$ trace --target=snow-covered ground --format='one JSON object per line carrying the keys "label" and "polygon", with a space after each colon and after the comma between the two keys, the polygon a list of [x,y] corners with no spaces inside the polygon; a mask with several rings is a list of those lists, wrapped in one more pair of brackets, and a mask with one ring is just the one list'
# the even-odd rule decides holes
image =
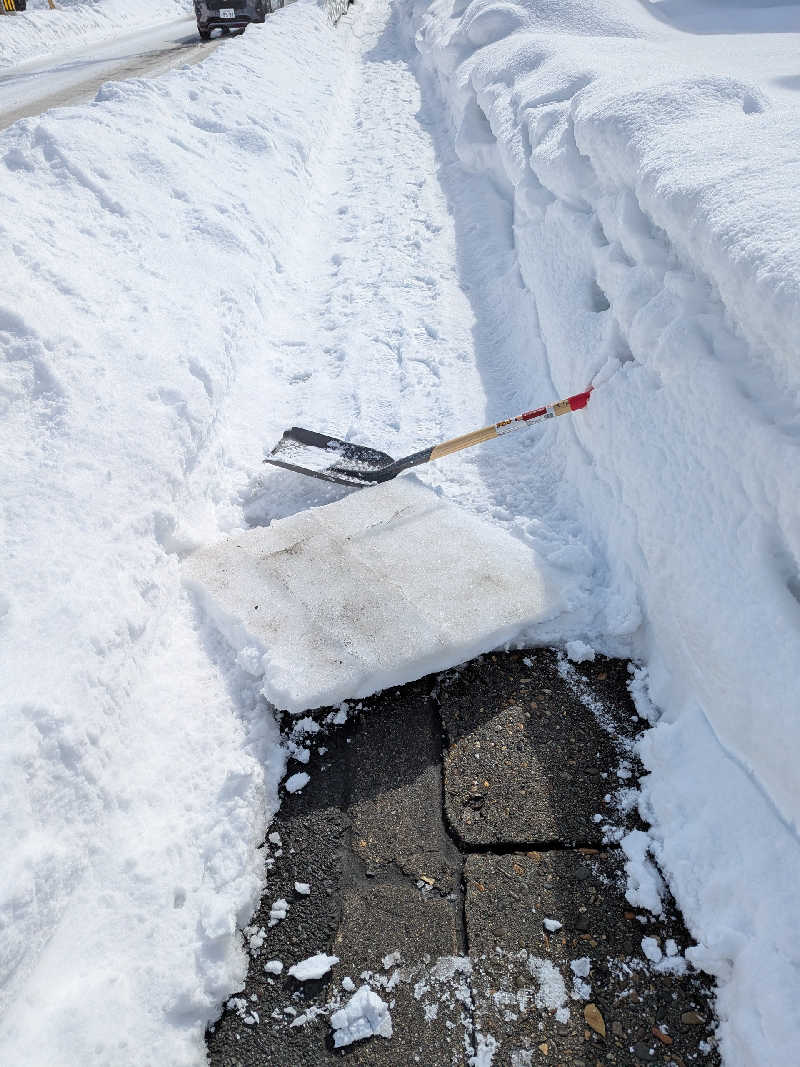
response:
{"label": "snow-covered ground", "polygon": [[[652,847],[699,944],[694,961],[720,977],[721,1044],[729,1065],[788,1065],[800,1040],[798,788],[800,623],[800,373],[796,353],[800,308],[798,7],[640,0],[436,0],[411,7],[367,0],[335,30],[318,5],[302,0],[198,65],[157,79],[104,86],[94,103],[21,121],[0,135],[0,261],[7,284],[0,299],[0,516],[0,648],[4,714],[0,939],[0,1059],[44,1065],[88,1063],[203,1063],[203,1028],[244,973],[240,934],[263,885],[258,847],[286,762],[265,700],[181,583],[181,558],[227,532],[339,498],[346,491],[261,467],[262,454],[289,424],[306,424],[401,454],[595,384],[587,411],[421,469],[421,478],[464,508],[527,541],[560,580],[564,611],[526,634],[531,643],[579,642],[643,661],[635,692],[655,725],[643,742]],[[53,11],[2,20],[0,67],[59,46]],[[104,34],[101,4],[64,10],[64,49],[82,34]],[[19,28],[48,21],[37,42]]]}

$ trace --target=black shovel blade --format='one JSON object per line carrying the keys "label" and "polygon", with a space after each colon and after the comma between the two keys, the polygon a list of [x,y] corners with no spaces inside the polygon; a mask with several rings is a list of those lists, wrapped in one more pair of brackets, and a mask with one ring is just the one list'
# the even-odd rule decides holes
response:
{"label": "black shovel blade", "polygon": [[341,484],[353,486],[367,486],[386,479],[395,461],[387,454],[366,446],[359,445],[299,427],[293,427],[285,432],[264,462],[302,474]]}

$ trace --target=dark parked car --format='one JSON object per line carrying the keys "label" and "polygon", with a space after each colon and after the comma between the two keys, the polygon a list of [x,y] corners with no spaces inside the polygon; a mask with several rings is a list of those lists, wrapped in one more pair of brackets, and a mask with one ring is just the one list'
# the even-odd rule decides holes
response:
{"label": "dark parked car", "polygon": [[213,29],[218,28],[225,32],[243,33],[249,23],[264,23],[266,12],[271,10],[270,0],[193,0],[199,35],[204,40],[208,40]]}

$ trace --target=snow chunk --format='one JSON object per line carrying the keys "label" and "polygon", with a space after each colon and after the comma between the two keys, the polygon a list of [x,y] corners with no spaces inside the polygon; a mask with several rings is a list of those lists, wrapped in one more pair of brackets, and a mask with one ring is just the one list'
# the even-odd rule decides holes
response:
{"label": "snow chunk", "polygon": [[548,932],[555,932],[562,928],[563,924],[557,920],[550,918],[545,918],[543,921],[543,925]]}
{"label": "snow chunk", "polygon": [[333,1013],[330,1020],[334,1033],[334,1047],[339,1048],[374,1035],[391,1038],[393,1032],[390,1013],[387,1004],[364,983],[343,1008]]}
{"label": "snow chunk", "polygon": [[277,959],[267,961],[264,966],[265,972],[276,975],[282,973],[283,969],[283,962]]}
{"label": "snow chunk", "polygon": [[271,905],[270,916],[268,925],[270,928],[286,918],[289,908],[288,902],[283,898],[279,898]]}
{"label": "snow chunk", "polygon": [[573,974],[581,978],[585,978],[589,976],[591,965],[591,960],[587,957],[581,957],[571,962],[570,966]]}
{"label": "snow chunk", "polygon": [[301,895],[309,895],[311,891],[310,885],[307,883],[295,882],[294,885],[295,892]]}
{"label": "snow chunk", "polygon": [[654,937],[649,936],[642,938],[641,943],[642,950],[647,959],[656,964],[662,960],[663,954],[658,942]]}
{"label": "snow chunk", "polygon": [[285,788],[288,793],[294,793],[301,790],[307,785],[310,780],[310,775],[305,772],[297,772],[286,779]]}
{"label": "snow chunk", "polygon": [[572,662],[580,663],[595,660],[595,651],[591,646],[580,640],[574,640],[566,643],[565,649],[567,656]]}
{"label": "snow chunk", "polygon": [[625,836],[620,843],[623,850],[628,858],[625,868],[628,879],[628,886],[626,890],[626,899],[635,907],[641,907],[656,915],[661,915],[663,911],[663,902],[664,886],[662,878],[648,856],[650,841],[648,834],[643,831],[635,830]]}
{"label": "snow chunk", "polygon": [[[263,694],[277,708],[295,713],[367,695],[455,665],[515,638],[537,623],[554,617],[563,607],[563,594],[550,579],[550,571],[532,547],[505,530],[448,501],[410,475],[330,503],[249,530],[193,554],[184,563],[185,580],[200,596],[212,622],[235,649],[256,645],[262,649]],[[254,608],[252,590],[257,587],[270,612]],[[344,704],[334,715],[334,723],[346,720]],[[385,596],[387,580],[395,593]],[[326,596],[315,595],[324,586]]]}
{"label": "snow chunk", "polygon": [[339,962],[339,957],[320,953],[301,961],[289,968],[288,974],[300,981],[306,981],[319,979],[329,971],[333,965]]}

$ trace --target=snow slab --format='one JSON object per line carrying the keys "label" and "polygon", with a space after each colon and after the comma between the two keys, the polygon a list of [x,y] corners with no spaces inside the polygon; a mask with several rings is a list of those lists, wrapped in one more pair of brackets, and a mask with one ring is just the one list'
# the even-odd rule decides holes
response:
{"label": "snow slab", "polygon": [[185,565],[185,579],[200,595],[211,618],[238,652],[241,665],[264,678],[263,693],[272,704],[291,713],[368,695],[454,665],[510,641],[533,623],[557,614],[562,606],[534,550],[513,536],[450,503],[412,477],[407,476],[238,535],[191,555]]}

